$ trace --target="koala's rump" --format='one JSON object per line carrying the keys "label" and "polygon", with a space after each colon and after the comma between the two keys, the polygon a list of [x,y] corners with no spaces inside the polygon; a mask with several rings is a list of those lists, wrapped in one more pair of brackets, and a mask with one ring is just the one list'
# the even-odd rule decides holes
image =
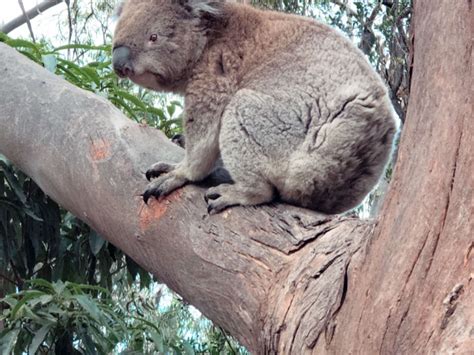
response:
{"label": "koala's rump", "polygon": [[364,77],[362,69],[357,81],[329,80],[336,74],[329,70],[325,73],[316,66],[300,70],[289,70],[277,77],[271,76],[266,80],[238,91],[224,112],[220,140],[220,147],[223,160],[231,175],[238,179],[250,173],[271,183],[284,201],[328,213],[338,213],[356,206],[372,188],[379,178],[387,161],[391,148],[392,138],[395,130],[393,116],[385,90],[380,82],[372,76]]}

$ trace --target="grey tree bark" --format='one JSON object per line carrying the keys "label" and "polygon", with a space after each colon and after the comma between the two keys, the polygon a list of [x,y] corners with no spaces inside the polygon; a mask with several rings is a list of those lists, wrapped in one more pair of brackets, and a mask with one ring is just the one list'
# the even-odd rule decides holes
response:
{"label": "grey tree bark", "polygon": [[474,309],[473,305],[474,249],[473,226],[474,190],[474,126],[472,115],[471,1],[448,2],[420,0],[415,3],[415,63],[409,113],[401,141],[396,170],[379,219],[370,222],[348,217],[333,217],[281,204],[257,207],[230,209],[218,215],[207,216],[202,187],[189,185],[146,207],[139,196],[146,184],[142,172],[157,160],[179,161],[184,153],[160,132],[131,122],[105,100],[75,87],[54,76],[6,46],[0,44],[0,151],[37,182],[47,194],[83,220],[210,318],[231,333],[254,353],[333,353],[466,353],[474,350]]}

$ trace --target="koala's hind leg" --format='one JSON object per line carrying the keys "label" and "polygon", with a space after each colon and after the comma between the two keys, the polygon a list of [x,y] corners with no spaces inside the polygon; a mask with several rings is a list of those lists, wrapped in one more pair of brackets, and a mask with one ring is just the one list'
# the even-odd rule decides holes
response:
{"label": "koala's hind leg", "polygon": [[243,89],[236,93],[223,114],[222,123],[219,139],[220,151],[224,165],[235,184],[223,184],[208,190],[206,197],[209,213],[217,213],[228,207],[238,205],[257,205],[267,203],[274,199],[275,188],[270,178],[270,169],[274,165],[272,155],[281,156],[279,149],[286,149],[287,139],[279,140],[275,138],[273,130],[276,124],[273,119],[276,115],[274,111],[278,103],[271,101],[272,98],[251,90]]}
{"label": "koala's hind leg", "polygon": [[274,194],[273,187],[269,184],[261,180],[257,180],[250,184],[243,182],[237,182],[234,184],[222,184],[208,189],[206,193],[205,198],[208,204],[208,213],[213,214],[218,213],[229,207],[239,205],[256,205],[268,202],[272,200]]}

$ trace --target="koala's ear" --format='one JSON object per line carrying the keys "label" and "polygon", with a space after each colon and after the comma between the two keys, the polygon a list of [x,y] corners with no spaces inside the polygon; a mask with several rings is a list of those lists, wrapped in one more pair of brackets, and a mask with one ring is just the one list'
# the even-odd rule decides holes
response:
{"label": "koala's ear", "polygon": [[179,0],[180,5],[184,7],[188,11],[195,17],[197,17],[207,20],[205,21],[217,20],[221,17],[222,13],[222,5],[224,1],[195,0]]}
{"label": "koala's ear", "polygon": [[119,1],[115,7],[112,13],[112,18],[114,19],[118,19],[120,16],[122,12],[124,5],[124,1]]}

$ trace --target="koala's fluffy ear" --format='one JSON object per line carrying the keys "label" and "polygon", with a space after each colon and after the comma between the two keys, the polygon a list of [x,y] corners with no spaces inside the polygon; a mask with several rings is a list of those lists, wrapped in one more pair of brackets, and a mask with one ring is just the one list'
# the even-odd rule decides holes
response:
{"label": "koala's fluffy ear", "polygon": [[117,19],[119,18],[122,12],[124,4],[125,1],[119,1],[115,7],[112,13],[112,18],[116,20]]}
{"label": "koala's fluffy ear", "polygon": [[179,0],[179,3],[190,12],[193,16],[201,18],[207,22],[218,21],[222,16],[222,6],[221,6],[224,2],[223,0],[219,1],[199,0]]}

